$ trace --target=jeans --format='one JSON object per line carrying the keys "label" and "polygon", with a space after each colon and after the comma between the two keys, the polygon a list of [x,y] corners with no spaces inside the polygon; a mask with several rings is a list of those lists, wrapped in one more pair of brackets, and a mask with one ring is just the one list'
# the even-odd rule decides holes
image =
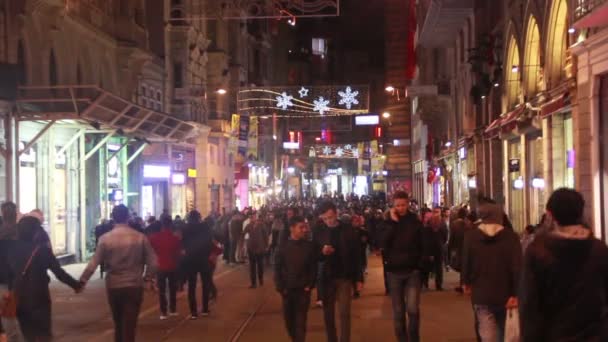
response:
{"label": "jeans", "polygon": [[126,288],[122,288],[108,289],[108,298],[115,327],[115,342],[134,342],[135,340],[138,317],[143,299],[143,288],[139,287],[130,287]]}
{"label": "jeans", "polygon": [[[18,342],[24,342],[25,340],[22,334],[18,319],[16,317],[10,318],[5,317],[1,317],[1,321],[3,330],[6,335],[8,341],[13,342],[13,341]],[[4,296],[8,293],[8,287],[5,285],[0,285],[0,306],[4,305],[3,304],[3,300]]]}
{"label": "jeans", "polygon": [[[419,330],[420,322],[420,313],[419,309],[421,286],[421,275],[419,271],[413,271],[406,273],[400,273],[388,272],[388,280],[393,310],[395,334],[399,342],[411,341],[416,342],[420,340]],[[407,314],[407,330],[406,327],[406,312]]]}
{"label": "jeans", "polygon": [[352,288],[352,279],[330,279],[324,281],[324,287],[322,295],[324,318],[328,342],[338,342],[335,318],[336,303],[337,301],[338,310],[341,324],[340,329],[340,342],[349,342],[351,333],[351,314]]}
{"label": "jeans", "polygon": [[192,316],[198,316],[198,310],[196,298],[196,292],[197,282],[199,274],[202,284],[202,312],[206,313],[209,312],[209,299],[211,288],[212,277],[210,268],[203,265],[197,269],[191,269],[189,273],[188,280],[188,295],[189,305]]}
{"label": "jeans", "polygon": [[288,289],[283,296],[283,313],[286,326],[289,335],[294,342],[305,342],[308,309],[310,304],[310,291],[305,291],[302,289]]}
{"label": "jeans", "polygon": [[507,311],[504,305],[497,306],[491,305],[473,305],[475,316],[478,332],[482,342],[490,342],[503,341],[504,339],[506,316]]}
{"label": "jeans", "polygon": [[264,265],[264,254],[257,254],[249,253],[250,275],[251,285],[255,287],[257,283],[256,280],[256,274],[260,285],[263,285]]}
{"label": "jeans", "polygon": [[176,272],[159,272],[157,276],[159,295],[160,310],[162,315],[167,315],[167,284],[168,282],[169,296],[169,309],[172,313],[176,312],[176,305],[177,283],[177,276]]}

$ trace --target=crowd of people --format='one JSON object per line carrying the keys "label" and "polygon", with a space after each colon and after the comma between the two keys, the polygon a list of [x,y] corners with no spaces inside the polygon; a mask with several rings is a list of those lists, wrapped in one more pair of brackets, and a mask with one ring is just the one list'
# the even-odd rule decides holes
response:
{"label": "crowd of people", "polygon": [[[79,294],[99,267],[106,283],[108,300],[115,326],[115,341],[134,341],[139,313],[145,287],[157,290],[161,321],[177,315],[177,293],[187,284],[189,320],[210,315],[210,303],[217,299],[218,290],[213,281],[213,274],[220,257],[228,266],[248,263],[251,290],[264,285],[265,267],[273,270],[275,288],[282,298],[285,326],[292,341],[305,341],[308,311],[315,292],[315,305],[322,309],[327,341],[351,341],[351,301],[360,297],[366,280],[368,255],[373,252],[382,258],[385,290],[392,304],[396,341],[420,341],[420,322],[425,318],[420,309],[421,298],[433,278],[435,291],[444,291],[443,273],[447,270],[458,272],[461,280],[454,290],[459,294],[470,296],[475,322],[474,328],[479,341],[504,341],[506,319],[512,311],[518,313],[522,341],[604,341],[608,336],[608,249],[583,222],[584,199],[572,189],[559,189],[552,194],[546,206],[546,214],[538,225],[526,227],[520,236],[511,224],[501,205],[490,199],[480,197],[474,211],[467,205],[450,208],[419,206],[406,192],[395,192],[388,204],[380,197],[336,196],[282,203],[272,203],[262,208],[214,212],[203,218],[196,209],[187,214],[185,220],[165,213],[158,219],[149,218],[146,226],[121,204],[113,208],[112,217],[95,228],[96,242],[95,253],[79,279],[75,279],[63,270],[54,255],[39,211],[30,213],[17,220],[17,207],[9,202],[2,204],[2,225],[0,231],[0,304],[2,328],[9,341],[50,341],[52,336],[48,269]],[[202,291],[199,305],[197,294],[199,279]]]}

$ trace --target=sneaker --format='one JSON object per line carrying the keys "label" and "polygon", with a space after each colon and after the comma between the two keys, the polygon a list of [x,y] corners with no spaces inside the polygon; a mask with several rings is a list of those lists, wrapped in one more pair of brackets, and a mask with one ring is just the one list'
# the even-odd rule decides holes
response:
{"label": "sneaker", "polygon": [[189,318],[189,320],[196,320],[198,319],[198,315],[191,315]]}
{"label": "sneaker", "polygon": [[256,285],[252,285],[248,288],[253,289],[257,288],[257,286]]}
{"label": "sneaker", "polygon": [[174,317],[179,316],[179,313],[177,312],[170,312],[169,315],[170,317]]}
{"label": "sneaker", "polygon": [[200,314],[204,317],[208,317],[210,314],[210,312],[209,311],[205,311]]}
{"label": "sneaker", "polygon": [[168,318],[168,316],[166,315],[161,315],[160,318],[161,322],[163,320],[167,320]]}

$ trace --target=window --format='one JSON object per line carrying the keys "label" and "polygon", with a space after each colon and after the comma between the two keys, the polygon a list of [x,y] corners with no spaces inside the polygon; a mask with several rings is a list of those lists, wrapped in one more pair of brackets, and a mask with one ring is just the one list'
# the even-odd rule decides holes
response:
{"label": "window", "polygon": [[322,56],[324,56],[327,52],[327,47],[326,40],[322,38],[313,38],[312,41],[312,51],[313,55]]}
{"label": "window", "polygon": [[18,43],[18,77],[18,81],[20,85],[23,85],[27,83],[27,66],[23,41],[20,40]]}
{"label": "window", "polygon": [[51,86],[57,85],[58,84],[57,75],[57,67],[55,55],[53,50],[52,49],[50,53],[49,64],[49,82]]}
{"label": "window", "polygon": [[183,83],[182,64],[180,63],[175,63],[173,68],[174,88],[181,88],[183,87]]}

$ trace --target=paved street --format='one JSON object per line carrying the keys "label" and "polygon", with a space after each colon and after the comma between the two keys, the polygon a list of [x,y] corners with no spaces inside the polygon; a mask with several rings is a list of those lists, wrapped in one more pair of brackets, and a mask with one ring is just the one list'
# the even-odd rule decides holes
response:
{"label": "paved street", "polygon": [[[216,272],[216,283],[220,291],[218,302],[211,309],[211,317],[202,317],[195,321],[186,320],[188,311],[184,293],[179,295],[178,304],[179,317],[160,322],[155,293],[146,293],[139,324],[138,341],[264,341],[289,341],[283,326],[280,298],[274,291],[271,272],[267,272],[265,287],[253,290],[249,289],[247,268],[243,266],[235,267],[221,265]],[[52,285],[55,335],[57,341],[112,341],[112,324],[102,282],[97,275],[82,295],[75,295],[70,289],[54,281]],[[469,301],[451,290],[442,292],[428,291],[422,295],[422,336],[424,341],[474,341],[472,317]],[[393,341],[393,334],[390,301],[383,293],[380,264],[377,257],[371,255],[369,274],[362,298],[353,302],[353,342],[364,341]],[[312,308],[309,315],[308,341],[325,341],[321,309]],[[446,289],[453,289],[457,274],[450,272],[447,276]],[[69,265],[68,270],[75,276],[80,275],[83,265]]]}

